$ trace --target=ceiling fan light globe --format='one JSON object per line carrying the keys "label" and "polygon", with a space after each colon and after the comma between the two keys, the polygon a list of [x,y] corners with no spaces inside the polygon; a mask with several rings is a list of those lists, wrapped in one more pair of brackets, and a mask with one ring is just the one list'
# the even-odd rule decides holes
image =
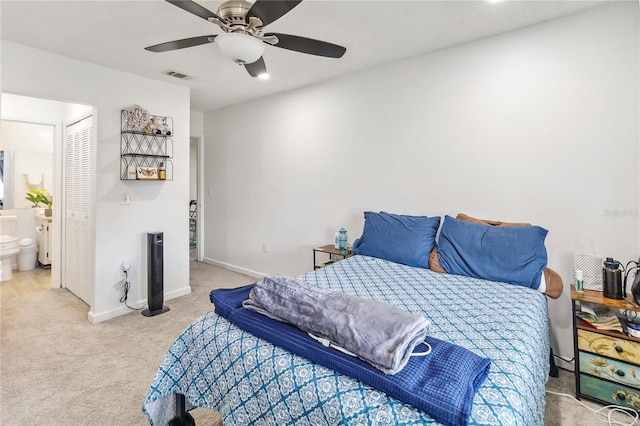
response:
{"label": "ceiling fan light globe", "polygon": [[265,48],[264,44],[260,40],[248,35],[240,33],[224,33],[216,36],[215,43],[223,55],[239,64],[249,64],[255,62],[263,55]]}

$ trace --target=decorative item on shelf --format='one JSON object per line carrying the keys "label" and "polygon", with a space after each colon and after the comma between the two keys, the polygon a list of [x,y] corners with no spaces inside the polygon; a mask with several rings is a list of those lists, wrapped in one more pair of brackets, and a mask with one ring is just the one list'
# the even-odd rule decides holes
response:
{"label": "decorative item on shelf", "polygon": [[146,128],[149,121],[148,111],[139,106],[134,104],[130,107],[124,109],[126,119],[125,130],[132,131],[136,131],[143,132]]}
{"label": "decorative item on shelf", "polygon": [[137,169],[135,165],[129,165],[127,168],[127,180],[136,180],[137,178]]}
{"label": "decorative item on shelf", "polygon": [[158,179],[161,180],[166,180],[166,170],[164,161],[159,163],[158,172]]}
{"label": "decorative item on shelf", "polygon": [[154,167],[137,167],[137,178],[140,180],[157,180],[158,178],[158,169]]}
{"label": "decorative item on shelf", "polygon": [[171,136],[171,131],[168,125],[167,126],[167,121],[165,117],[157,116],[153,118],[150,126],[152,133],[156,134],[161,135]]}

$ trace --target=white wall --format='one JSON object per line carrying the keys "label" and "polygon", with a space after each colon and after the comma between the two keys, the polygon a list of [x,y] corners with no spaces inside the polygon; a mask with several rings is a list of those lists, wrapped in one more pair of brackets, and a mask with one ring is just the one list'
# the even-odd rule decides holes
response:
{"label": "white wall", "polygon": [[195,111],[190,111],[190,130],[192,136],[201,135],[204,131],[204,113]]}
{"label": "white wall", "polygon": [[[132,285],[129,301],[136,306],[144,304],[146,297],[146,283],[143,272],[146,268],[145,259],[142,255],[146,232],[164,231],[164,280],[165,300],[189,293],[188,236],[188,200],[189,114],[189,89],[145,78],[34,49],[2,40],[2,90],[22,95],[89,104],[96,108],[97,158],[96,208],[95,227],[96,231],[95,290],[89,318],[93,321],[99,321],[129,312],[119,301],[121,294],[115,284],[123,278],[120,268],[122,260],[127,259],[133,264],[129,277]],[[173,117],[174,165],[173,181],[159,182],[119,181],[120,139],[120,110],[133,104],[141,105],[152,114],[164,115]],[[130,194],[131,205],[121,205],[121,199],[124,193]],[[42,79],[42,70],[46,70],[48,78]]]}
{"label": "white wall", "polygon": [[[572,254],[581,238],[591,238],[598,253],[626,261],[639,258],[639,206],[638,5],[631,2],[604,6],[579,14],[405,61],[390,64],[303,89],[205,113],[205,154],[206,260],[251,273],[299,274],[312,269],[312,247],[332,241],[335,230],[345,225],[351,241],[362,232],[364,210],[384,210],[403,214],[452,215],[461,212],[483,218],[532,222],[548,229],[549,266],[559,272],[565,281],[565,294],[550,304],[553,343],[558,354],[572,357],[569,285],[573,280]],[[269,253],[262,252],[262,241],[269,242]],[[627,213],[615,217],[614,210]]]}

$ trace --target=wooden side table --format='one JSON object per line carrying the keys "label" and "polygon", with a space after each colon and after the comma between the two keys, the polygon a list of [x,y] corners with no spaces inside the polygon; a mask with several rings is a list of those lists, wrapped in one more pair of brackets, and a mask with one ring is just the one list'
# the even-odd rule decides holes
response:
{"label": "wooden side table", "polygon": [[[314,270],[321,268],[330,264],[336,261],[344,259],[352,255],[351,248],[350,246],[346,252],[336,249],[334,245],[330,244],[322,246],[313,248],[313,260]],[[328,260],[319,264],[317,258],[317,253],[321,253],[328,254]]]}
{"label": "wooden side table", "polygon": [[[577,292],[572,284],[571,292],[573,319],[576,387],[576,398],[584,397],[605,404],[614,404],[640,411],[640,339],[625,334],[614,330],[607,330],[597,329],[586,324],[576,316],[581,303],[587,303],[606,306],[613,309],[618,309],[640,313],[640,306],[632,302],[631,298],[620,300],[605,298],[602,292],[586,290],[582,293]],[[621,320],[624,329],[626,322]]]}

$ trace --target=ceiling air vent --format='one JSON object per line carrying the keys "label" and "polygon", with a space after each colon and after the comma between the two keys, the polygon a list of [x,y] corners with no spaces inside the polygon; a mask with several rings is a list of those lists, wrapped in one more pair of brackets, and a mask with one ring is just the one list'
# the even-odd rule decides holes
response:
{"label": "ceiling air vent", "polygon": [[162,74],[166,75],[180,79],[188,79],[191,77],[189,76],[184,74],[176,71],[168,70],[170,71],[166,71]]}

